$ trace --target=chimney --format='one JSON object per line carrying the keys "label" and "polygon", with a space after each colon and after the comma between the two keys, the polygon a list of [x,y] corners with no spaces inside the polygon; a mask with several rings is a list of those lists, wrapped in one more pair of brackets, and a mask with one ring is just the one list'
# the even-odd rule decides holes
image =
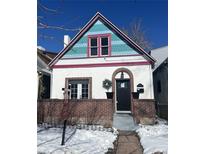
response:
{"label": "chimney", "polygon": [[64,35],[64,48],[67,46],[70,41],[70,37],[68,35]]}

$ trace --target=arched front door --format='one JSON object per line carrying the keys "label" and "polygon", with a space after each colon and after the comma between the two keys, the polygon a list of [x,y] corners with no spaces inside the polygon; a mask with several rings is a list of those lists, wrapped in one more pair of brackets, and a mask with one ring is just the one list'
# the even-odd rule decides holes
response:
{"label": "arched front door", "polygon": [[127,113],[125,112],[130,113],[131,109],[131,93],[133,90],[133,78],[132,74],[128,69],[122,68],[117,70],[113,73],[113,77],[112,81],[113,85],[113,89],[112,89],[115,93],[114,102],[115,100],[115,111],[121,113],[119,112]]}

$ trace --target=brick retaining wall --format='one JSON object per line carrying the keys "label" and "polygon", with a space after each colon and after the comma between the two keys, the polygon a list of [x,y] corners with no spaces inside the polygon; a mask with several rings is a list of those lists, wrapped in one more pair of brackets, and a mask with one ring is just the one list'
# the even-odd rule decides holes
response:
{"label": "brick retaining wall", "polygon": [[99,124],[109,127],[107,126],[112,126],[113,110],[113,105],[112,100],[106,99],[97,99],[77,100],[72,100],[52,99],[46,99],[42,100],[38,100],[38,115],[37,117],[38,123],[44,122],[51,123],[62,123],[63,119],[68,119],[69,123],[72,124],[80,123],[91,124]]}
{"label": "brick retaining wall", "polygon": [[132,112],[133,114],[133,119],[134,119],[136,123],[147,124],[154,124],[155,122],[156,114],[155,105],[155,101],[152,99],[134,99],[132,100],[133,106]]}
{"label": "brick retaining wall", "polygon": [[[58,124],[58,123],[62,124],[63,119],[68,119],[69,123],[72,124],[80,123],[89,124],[100,124],[108,127],[112,126],[114,109],[113,108],[113,104],[112,100],[106,99],[97,99],[77,100],[73,100],[53,99],[46,99],[42,100],[38,100],[38,112],[37,117],[38,123],[42,123],[42,122]],[[132,99],[132,112],[133,118],[136,123],[147,124],[154,124],[155,122],[156,111],[155,110],[155,104],[154,100],[150,99]]]}

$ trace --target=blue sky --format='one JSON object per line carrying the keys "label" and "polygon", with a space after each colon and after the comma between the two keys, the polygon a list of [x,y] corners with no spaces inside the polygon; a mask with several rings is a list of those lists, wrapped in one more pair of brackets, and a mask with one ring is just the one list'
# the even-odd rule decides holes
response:
{"label": "blue sky", "polygon": [[[63,25],[67,28],[81,28],[94,16],[96,12],[100,12],[108,19],[119,28],[126,27],[135,20],[141,20],[143,29],[146,31],[146,36],[153,46],[153,48],[157,48],[168,44],[168,0],[40,0],[41,3],[51,9],[57,9],[59,13],[57,14],[51,14],[38,9],[38,16],[44,16],[43,22],[44,22],[50,25],[57,25],[59,26]],[[63,36],[68,34],[72,39],[78,31],[69,31],[46,29],[38,29],[38,39],[37,44],[45,48],[46,50],[54,52],[59,52],[63,47]],[[40,37],[41,36],[47,36],[52,37],[52,39]]]}

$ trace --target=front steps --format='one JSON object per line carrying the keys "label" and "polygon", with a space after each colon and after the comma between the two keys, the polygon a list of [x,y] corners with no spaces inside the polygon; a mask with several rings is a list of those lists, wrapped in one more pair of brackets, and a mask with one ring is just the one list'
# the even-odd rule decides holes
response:
{"label": "front steps", "polygon": [[131,131],[135,130],[137,126],[134,121],[132,116],[129,114],[119,113],[115,113],[113,116],[113,127],[115,127],[117,129],[125,131]]}

